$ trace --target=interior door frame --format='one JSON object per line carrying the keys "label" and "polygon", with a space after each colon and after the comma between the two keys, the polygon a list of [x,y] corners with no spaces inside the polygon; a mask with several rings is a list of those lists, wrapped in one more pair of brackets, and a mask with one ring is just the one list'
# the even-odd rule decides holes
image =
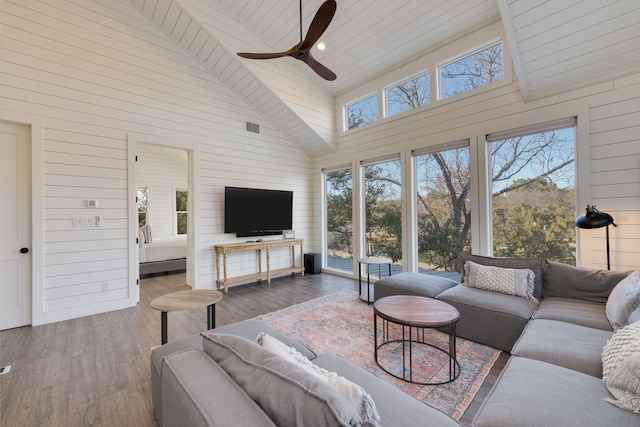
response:
{"label": "interior door frame", "polygon": [[42,170],[43,158],[43,135],[44,123],[42,118],[27,114],[3,110],[1,119],[3,123],[18,125],[30,128],[31,148],[31,229],[32,233],[30,251],[32,259],[31,268],[31,326],[37,326],[45,323],[43,305],[43,266],[44,262],[43,255],[43,174]]}
{"label": "interior door frame", "polygon": [[138,236],[138,224],[137,205],[135,201],[137,192],[136,171],[136,151],[137,144],[144,144],[168,147],[188,151],[188,183],[189,199],[188,203],[189,221],[188,225],[186,278],[187,284],[197,290],[200,286],[199,261],[196,250],[201,245],[198,231],[200,218],[196,208],[199,204],[199,172],[199,151],[194,143],[147,135],[129,133],[127,137],[128,143],[128,176],[129,186],[128,190],[129,196],[129,229],[132,242],[129,246],[130,295],[135,295],[135,300],[139,303],[139,279],[138,246],[135,240]]}

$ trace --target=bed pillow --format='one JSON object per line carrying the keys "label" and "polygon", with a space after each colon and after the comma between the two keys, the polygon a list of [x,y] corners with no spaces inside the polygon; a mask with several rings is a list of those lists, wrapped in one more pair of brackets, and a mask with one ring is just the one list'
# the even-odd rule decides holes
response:
{"label": "bed pillow", "polygon": [[606,304],[606,315],[611,325],[614,330],[629,324],[629,318],[632,312],[640,306],[640,271],[635,271],[618,283],[611,292]]}
{"label": "bed pillow", "polygon": [[204,351],[221,366],[246,393],[260,406],[276,425],[284,427],[302,425],[312,427],[337,426],[361,426],[363,421],[358,412],[338,393],[323,381],[280,356],[243,337],[212,333],[202,334]]}
{"label": "bed pillow", "polygon": [[528,269],[503,268],[499,267],[481,265],[468,260],[465,264],[465,286],[521,297],[529,299],[537,303],[537,299],[533,296],[534,288],[534,274],[532,270]]}
{"label": "bed pillow", "polygon": [[264,348],[273,352],[283,357],[287,360],[301,367],[311,374],[326,382],[330,386],[339,393],[353,406],[355,410],[361,413],[363,420],[380,422],[380,418],[373,400],[369,394],[359,385],[333,372],[329,371],[314,364],[308,359],[294,348],[286,345],[280,341],[265,333],[260,333],[257,338],[257,342]]}
{"label": "bed pillow", "polygon": [[614,399],[608,398],[604,400],[621,408],[640,414],[640,321],[621,328],[615,332],[613,336],[605,345],[602,356],[603,370],[603,380]]}

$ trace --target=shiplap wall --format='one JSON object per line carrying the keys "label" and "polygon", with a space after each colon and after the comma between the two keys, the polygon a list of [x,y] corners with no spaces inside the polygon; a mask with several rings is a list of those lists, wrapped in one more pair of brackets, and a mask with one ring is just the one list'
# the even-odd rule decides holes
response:
{"label": "shiplap wall", "polygon": [[136,184],[138,188],[143,187],[148,188],[148,224],[152,227],[152,240],[170,240],[176,238],[176,228],[174,211],[175,207],[174,190],[179,189],[188,189],[188,160],[186,151],[173,148],[141,143],[136,146],[137,161],[136,166]]}
{"label": "shiplap wall", "polygon": [[[530,102],[523,102],[517,81],[506,81],[490,89],[447,99],[421,109],[396,116],[339,135],[335,154],[315,158],[316,171],[347,163],[357,166],[361,160],[398,153],[406,160],[411,159],[411,150],[470,139],[474,155],[482,152],[486,134],[573,116],[578,116],[577,160],[579,193],[577,214],[584,214],[583,206],[587,204],[597,205],[599,209],[612,215],[619,227],[610,229],[612,269],[623,270],[640,269],[640,75],[631,75],[570,92]],[[424,68],[428,63],[436,63],[501,35],[501,27],[493,25],[478,31],[391,73],[368,82],[337,99],[338,120],[343,105],[351,100],[376,90]],[[579,230],[580,265],[606,269],[605,229]],[[486,225],[474,250],[487,254]],[[315,251],[321,251],[321,216],[316,219]],[[482,206],[483,190],[476,185],[473,189],[474,207]],[[321,213],[321,178],[316,181],[316,211]],[[489,223],[486,216],[476,212],[473,220],[476,228]],[[354,191],[359,191],[354,180]],[[356,248],[359,240],[356,235]]]}
{"label": "shiplap wall", "polygon": [[[252,108],[125,0],[55,0],[44,2],[32,0],[2,0],[2,46],[1,57],[2,111],[4,117],[27,117],[42,121],[42,165],[34,165],[42,170],[43,236],[34,236],[34,245],[41,245],[43,260],[42,280],[34,283],[34,325],[135,305],[135,278],[129,270],[129,249],[135,238],[129,230],[128,169],[128,134],[144,135],[145,141],[170,140],[178,147],[183,143],[199,152],[199,198],[201,205],[198,209],[199,237],[197,287],[212,287],[215,279],[214,243],[234,241],[236,236],[223,234],[223,211],[224,185],[294,190],[294,226],[298,237],[306,237],[310,224],[311,160]],[[102,215],[102,228],[73,228],[71,218]],[[247,255],[230,262],[231,269],[250,269],[255,261]],[[244,132],[246,120],[261,124],[260,135]],[[99,208],[90,210],[83,206],[88,198],[99,199]],[[103,291],[102,281],[109,281],[111,290]]]}

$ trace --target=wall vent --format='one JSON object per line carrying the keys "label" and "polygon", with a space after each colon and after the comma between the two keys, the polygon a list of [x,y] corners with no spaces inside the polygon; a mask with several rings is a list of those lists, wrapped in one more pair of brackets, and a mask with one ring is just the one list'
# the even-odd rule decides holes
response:
{"label": "wall vent", "polygon": [[246,131],[258,134],[260,133],[260,128],[259,124],[248,122],[246,122]]}

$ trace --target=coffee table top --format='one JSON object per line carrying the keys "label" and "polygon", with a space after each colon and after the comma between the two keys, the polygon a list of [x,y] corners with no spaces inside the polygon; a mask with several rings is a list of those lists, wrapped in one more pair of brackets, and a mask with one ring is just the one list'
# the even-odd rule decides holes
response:
{"label": "coffee table top", "polygon": [[185,310],[214,304],[221,300],[223,295],[221,291],[206,289],[197,289],[193,290],[187,290],[170,293],[156,298],[151,302],[151,308],[165,312]]}
{"label": "coffee table top", "polygon": [[456,308],[445,302],[431,298],[418,296],[400,295],[395,295],[382,298],[378,300],[374,303],[374,312],[379,316],[389,321],[402,325],[418,327],[428,327],[430,328],[446,326],[459,321],[460,315]]}

